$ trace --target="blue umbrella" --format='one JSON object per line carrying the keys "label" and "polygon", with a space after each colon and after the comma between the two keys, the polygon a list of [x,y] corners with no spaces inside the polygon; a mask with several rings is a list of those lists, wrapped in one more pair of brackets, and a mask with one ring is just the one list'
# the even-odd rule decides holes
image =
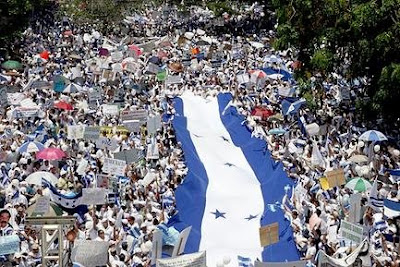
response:
{"label": "blue umbrella", "polygon": [[275,128],[270,130],[269,129],[268,134],[273,135],[281,135],[286,133],[286,130],[281,128]]}
{"label": "blue umbrella", "polygon": [[365,132],[361,135],[360,134],[359,140],[366,141],[386,141],[388,140],[386,136],[382,133],[379,131],[374,130],[370,130]]}
{"label": "blue umbrella", "polygon": [[18,149],[18,153],[23,154],[21,153],[29,152],[27,153],[34,152],[35,152],[43,150],[45,148],[44,145],[38,142],[32,141],[28,141],[21,145]]}

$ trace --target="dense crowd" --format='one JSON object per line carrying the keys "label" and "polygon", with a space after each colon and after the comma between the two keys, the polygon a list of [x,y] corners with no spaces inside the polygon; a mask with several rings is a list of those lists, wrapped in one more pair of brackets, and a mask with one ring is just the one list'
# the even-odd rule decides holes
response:
{"label": "dense crowd", "polygon": [[[84,214],[67,210],[77,218],[73,229],[77,239],[109,241],[109,266],[150,266],[152,232],[156,229],[168,229],[168,236],[172,238],[176,230],[167,227],[168,221],[176,212],[173,203],[174,190],[183,180],[187,171],[182,150],[170,122],[175,112],[172,99],[187,89],[205,96],[214,96],[221,92],[231,92],[233,96],[231,103],[246,119],[246,124],[255,137],[265,139],[272,157],[282,162],[285,169],[296,185],[279,203],[291,224],[297,246],[302,258],[314,262],[317,251],[321,250],[331,257],[342,258],[349,254],[354,245],[337,238],[341,221],[350,219],[350,197],[358,190],[361,194],[361,215],[353,221],[363,226],[364,236],[370,240],[369,254],[373,264],[384,266],[399,266],[397,242],[398,228],[395,218],[383,215],[382,208],[371,205],[370,195],[376,191],[375,198],[379,200],[386,198],[398,201],[398,187],[395,176],[387,171],[399,168],[398,132],[380,122],[366,124],[354,110],[355,103],[363,97],[363,86],[367,81],[360,79],[349,81],[337,74],[331,74],[329,80],[321,81],[320,77],[312,78],[314,104],[299,98],[300,91],[291,74],[298,65],[293,51],[275,51],[269,46],[273,32],[262,31],[258,34],[209,34],[216,31],[204,22],[212,18],[212,12],[198,8],[192,10],[192,19],[183,26],[175,11],[160,8],[125,18],[124,23],[105,37],[97,30],[98,25],[74,25],[67,19],[52,26],[38,29],[29,28],[24,32],[21,49],[23,68],[2,70],[2,85],[6,87],[10,97],[7,105],[1,105],[0,140],[1,165],[0,236],[16,234],[20,237],[20,252],[1,257],[5,264],[17,266],[39,266],[41,261],[38,230],[25,222],[29,209],[40,196],[52,196],[50,188],[39,183],[28,183],[26,177],[39,171],[48,172],[58,178],[55,186],[60,194],[73,196],[81,193],[83,188],[97,187],[97,177],[101,174],[105,158],[113,158],[115,153],[135,149],[144,157],[127,165],[124,175],[117,178],[117,200],[102,206],[90,206]],[[124,124],[120,112],[145,109],[150,117],[159,116],[163,119],[156,132],[149,132],[144,123],[134,130],[122,131],[115,127]],[[101,133],[115,143],[112,149],[101,147],[93,140],[68,138],[68,127],[77,125],[111,127],[111,132]],[[346,182],[356,178],[366,185],[363,190],[342,185],[334,187],[321,186],[320,180],[328,171],[343,169]],[[232,17],[225,13],[219,25],[241,25],[249,19],[256,21],[265,15],[261,7],[253,6]],[[41,149],[37,142],[48,148],[61,150],[66,156],[58,160],[38,159],[37,154]],[[367,130],[377,128],[384,132],[389,140],[379,141],[358,138]],[[103,104],[116,104],[120,107],[118,114],[109,113]],[[168,77],[180,75],[181,81],[167,84]],[[84,159],[88,163],[83,172],[77,170]],[[91,96],[97,89],[101,97],[92,102]],[[60,81],[65,84],[59,91],[54,84]],[[165,245],[173,245],[172,240],[163,240]],[[27,110],[33,110],[35,115],[25,115]],[[57,105],[60,101],[68,105]]]}

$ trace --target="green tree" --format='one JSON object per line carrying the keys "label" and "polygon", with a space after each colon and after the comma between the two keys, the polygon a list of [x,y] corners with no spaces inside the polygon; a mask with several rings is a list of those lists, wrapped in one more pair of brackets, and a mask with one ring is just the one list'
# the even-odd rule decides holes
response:
{"label": "green tree", "polygon": [[278,25],[277,31],[278,37],[274,45],[279,49],[293,47],[299,50],[298,58],[303,64],[303,68],[299,74],[303,75],[308,72],[326,75],[331,71],[335,71],[346,77],[355,77],[366,76],[371,80],[368,91],[375,114],[381,114],[388,118],[400,118],[400,110],[395,108],[395,102],[392,96],[399,95],[400,87],[396,85],[397,66],[400,62],[400,0],[272,0],[273,6],[276,10]]}

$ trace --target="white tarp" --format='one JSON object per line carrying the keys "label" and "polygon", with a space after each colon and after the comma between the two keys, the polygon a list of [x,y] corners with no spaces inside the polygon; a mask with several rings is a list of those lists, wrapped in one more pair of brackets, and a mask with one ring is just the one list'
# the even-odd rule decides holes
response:
{"label": "white tarp", "polygon": [[75,240],[74,247],[71,254],[71,258],[73,262],[77,262],[85,266],[103,266],[107,265],[108,261],[108,251],[109,243],[105,241],[78,240]]}

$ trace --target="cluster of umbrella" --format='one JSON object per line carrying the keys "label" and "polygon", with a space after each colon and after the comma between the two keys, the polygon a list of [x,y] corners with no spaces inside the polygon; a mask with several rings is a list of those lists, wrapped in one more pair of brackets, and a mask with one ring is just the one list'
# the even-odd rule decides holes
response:
{"label": "cluster of umbrella", "polygon": [[24,153],[36,153],[36,157],[37,159],[50,160],[58,160],[63,158],[67,155],[61,149],[52,147],[45,148],[43,144],[39,142],[35,141],[28,141],[24,143],[18,148],[17,152],[21,154]]}

